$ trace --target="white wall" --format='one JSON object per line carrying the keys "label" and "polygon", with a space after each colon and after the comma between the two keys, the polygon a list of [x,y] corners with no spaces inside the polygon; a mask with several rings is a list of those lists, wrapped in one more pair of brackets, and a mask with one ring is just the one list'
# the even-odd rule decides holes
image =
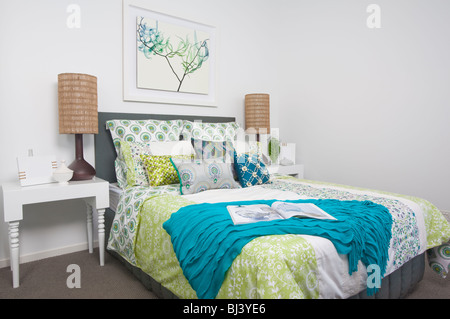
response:
{"label": "white wall", "polygon": [[[283,30],[284,56],[286,61],[283,81],[279,91],[280,123],[293,123],[284,126],[281,135],[287,141],[297,142],[297,159],[305,165],[305,178],[379,189],[426,198],[443,210],[450,210],[450,124],[450,21],[448,17],[450,2],[442,0],[427,1],[423,0],[370,1],[352,0],[319,0],[315,1],[284,1],[282,24],[278,27]],[[366,9],[372,2],[381,6],[381,29],[369,29],[366,24],[367,14]]]}
{"label": "white wall", "polygon": [[[158,105],[147,103],[124,102],[122,98],[122,0],[0,0],[0,112],[1,123],[0,141],[3,151],[0,160],[0,183],[17,180],[16,156],[26,155],[29,148],[33,148],[35,155],[55,154],[58,159],[66,159],[69,163],[74,157],[74,136],[58,134],[57,75],[64,72],[88,73],[98,77],[99,111],[147,113],[181,114],[213,116],[234,116],[243,125],[243,102],[245,93],[266,92],[273,94],[272,104],[275,109],[277,95],[274,91],[277,71],[275,64],[266,64],[270,54],[264,49],[266,38],[273,31],[266,29],[260,32],[276,6],[269,1],[170,0],[144,1],[152,10],[216,26],[219,36],[219,61],[218,66],[219,108],[213,108],[173,105]],[[26,206],[23,220],[20,227],[21,255],[28,255],[74,245],[86,242],[85,215],[82,201],[74,201]],[[70,3],[78,4],[81,9],[81,29],[69,29],[65,23],[69,14],[65,11]],[[6,224],[0,222],[0,261],[9,258]],[[85,160],[94,163],[93,135],[84,137]],[[274,124],[278,120],[275,110],[272,115]],[[265,9],[259,10],[261,3]],[[0,221],[4,213],[0,212]]]}
{"label": "white wall", "polygon": [[[242,124],[244,119],[243,97],[248,92],[266,92],[271,94],[272,127],[281,127],[281,137],[286,141],[297,143],[298,161],[304,163],[307,178],[388,190],[427,198],[441,209],[450,210],[449,184],[450,176],[447,160],[450,156],[449,96],[450,78],[449,45],[450,20],[445,16],[450,10],[450,3],[445,0],[398,0],[394,1],[328,0],[276,1],[244,0],[147,0],[148,6],[157,11],[216,26],[219,34],[219,58],[218,69],[219,105],[217,109],[199,107],[126,102],[122,101],[122,0],[0,0],[0,144],[3,150],[0,160],[0,183],[16,180],[16,157],[33,148],[36,154],[54,154],[60,159],[72,160],[74,156],[74,136],[58,134],[57,95],[57,74],[64,72],[86,73],[98,76],[99,111],[234,116]],[[26,206],[20,234],[22,256],[85,243],[85,215],[82,202],[74,201]],[[382,29],[371,30],[366,27],[366,7],[374,1],[382,7]],[[81,29],[68,29],[66,8],[71,2],[81,6]],[[8,257],[7,226],[0,222],[0,262]],[[85,159],[94,163],[93,136],[85,136]]]}

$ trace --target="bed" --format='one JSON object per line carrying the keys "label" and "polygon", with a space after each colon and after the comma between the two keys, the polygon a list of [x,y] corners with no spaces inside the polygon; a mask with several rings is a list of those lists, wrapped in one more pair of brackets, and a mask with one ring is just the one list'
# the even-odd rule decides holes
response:
{"label": "bed", "polygon": [[[166,121],[173,126],[183,126],[187,122],[192,134],[183,135],[183,129],[174,128],[176,137],[170,136],[171,142],[182,139],[188,142],[196,140],[222,141],[223,131],[213,138],[214,133],[208,132],[205,136],[193,134],[195,128],[202,127],[196,122],[211,123],[225,123],[222,128],[233,133],[236,126],[229,127],[236,119],[228,117],[212,117],[111,113],[99,112],[99,133],[95,139],[95,148],[97,176],[110,182],[111,206],[105,213],[107,251],[118,259],[143,282],[146,287],[162,298],[217,298],[400,298],[406,296],[422,278],[426,264],[426,254],[434,255],[439,254],[439,247],[450,240],[450,226],[438,209],[426,200],[397,194],[308,180],[301,180],[286,176],[274,176],[260,185],[241,187],[235,172],[229,171],[237,185],[230,187],[214,188],[198,185],[197,191],[175,184],[162,182],[155,186],[139,184],[146,172],[151,175],[150,169],[142,171],[134,169],[127,179],[120,174],[121,165],[117,164],[117,153],[121,144],[116,142],[118,137],[131,140],[132,148],[123,148],[122,160],[130,160],[129,154],[138,154],[141,150],[133,144],[135,136],[140,136],[142,143],[153,139],[166,142],[172,127],[165,127],[161,136],[142,135],[145,126],[131,128],[133,121],[150,120],[160,124]],[[256,202],[265,200],[301,201],[310,199],[325,201],[337,200],[341,202],[370,202],[388,209],[393,224],[388,227],[391,236],[385,252],[387,258],[381,282],[377,283],[376,269],[368,268],[361,260],[357,261],[357,268],[350,275],[348,255],[338,253],[335,243],[326,238],[309,234],[276,234],[257,237],[247,242],[232,259],[232,263],[219,281],[218,288],[211,294],[200,294],[200,288],[193,289],[194,281],[180,264],[184,265],[178,245],[174,251],[175,234],[172,239],[166,228],[173,214],[186,208],[232,202]],[[126,129],[117,131],[112,122],[106,127],[106,122],[119,119],[131,121]],[[154,163],[156,157],[139,157],[146,168]],[[171,159],[179,176],[182,163],[187,159]],[[212,143],[203,143],[194,150],[205,150]],[[216,149],[210,147],[208,157]],[[221,185],[234,182],[227,180]],[[115,143],[111,134],[116,134]],[[161,177],[167,173],[157,173]]]}

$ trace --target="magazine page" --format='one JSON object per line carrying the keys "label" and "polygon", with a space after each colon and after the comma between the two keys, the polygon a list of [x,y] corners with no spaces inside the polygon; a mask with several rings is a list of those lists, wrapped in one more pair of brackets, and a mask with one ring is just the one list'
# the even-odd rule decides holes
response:
{"label": "magazine page", "polygon": [[263,221],[267,221],[279,219],[283,219],[274,209],[267,205],[261,204],[259,205],[247,205],[231,206],[227,206],[227,208],[233,221],[234,225],[252,223]]}
{"label": "magazine page", "polygon": [[279,201],[273,203],[272,206],[282,217],[286,219],[292,217],[304,218],[327,219],[337,219],[324,211],[316,205],[311,203],[295,203],[283,202]]}

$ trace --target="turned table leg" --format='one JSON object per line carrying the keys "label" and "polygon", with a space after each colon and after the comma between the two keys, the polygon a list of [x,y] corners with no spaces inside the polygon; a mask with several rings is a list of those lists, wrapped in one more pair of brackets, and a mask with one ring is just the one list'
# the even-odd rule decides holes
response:
{"label": "turned table leg", "polygon": [[98,215],[98,237],[99,245],[100,265],[104,267],[104,263],[105,243],[105,227],[104,223],[105,221],[104,217],[105,209],[99,209],[98,211],[97,209]]}
{"label": "turned table leg", "polygon": [[19,222],[9,222],[9,231],[10,253],[10,259],[11,267],[13,278],[13,288],[19,287]]}
{"label": "turned table leg", "polygon": [[88,243],[89,253],[93,253],[93,212],[93,208],[90,204],[86,203],[87,209],[87,231]]}

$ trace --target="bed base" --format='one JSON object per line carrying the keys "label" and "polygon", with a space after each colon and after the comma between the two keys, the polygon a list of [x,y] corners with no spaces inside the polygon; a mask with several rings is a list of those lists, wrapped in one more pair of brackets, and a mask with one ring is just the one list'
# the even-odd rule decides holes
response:
{"label": "bed base", "polygon": [[[139,268],[133,265],[128,262],[121,256],[117,253],[113,251],[109,250],[105,247],[106,251],[111,255],[117,259],[130,271],[131,271],[136,278],[143,283],[143,284],[147,289],[155,294],[158,298],[165,299],[180,299],[175,295],[169,290],[163,286],[146,273]],[[109,238],[111,227],[114,219],[115,213],[111,209],[107,208],[105,212],[105,238]],[[107,243],[104,245],[107,246]]]}
{"label": "bed base", "polygon": [[415,286],[422,280],[425,269],[425,253],[423,253],[415,257],[406,263],[388,276],[382,279],[381,287],[377,293],[372,296],[368,296],[366,290],[363,291],[358,294],[351,297],[348,299],[400,299],[405,297],[414,290]]}
{"label": "bed base", "polygon": [[[372,296],[368,296],[366,290],[349,298],[350,299],[399,299],[403,298],[413,291],[416,285],[422,280],[425,269],[425,253],[422,253],[406,263],[400,268],[395,271],[388,276],[382,279],[381,287],[377,293]],[[140,280],[146,288],[155,294],[158,298],[167,299],[179,299],[177,296],[139,268],[134,266],[129,263],[114,251],[107,250],[107,252],[122,262],[128,270],[132,272],[136,278]],[[106,238],[109,238],[109,234],[115,213],[110,209],[106,209],[105,216],[105,228]]]}

